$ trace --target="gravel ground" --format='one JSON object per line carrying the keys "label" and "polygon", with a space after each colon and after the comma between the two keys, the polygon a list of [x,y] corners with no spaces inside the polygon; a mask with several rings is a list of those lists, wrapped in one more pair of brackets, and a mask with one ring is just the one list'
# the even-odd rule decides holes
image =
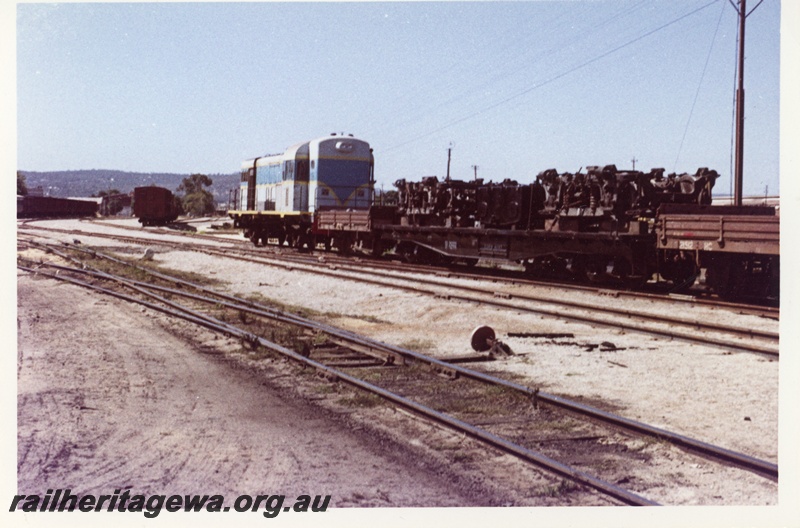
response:
{"label": "gravel ground", "polygon": [[[771,461],[778,461],[778,390],[779,362],[752,354],[729,353],[719,349],[683,343],[545,317],[427,297],[374,286],[370,286],[237,261],[225,261],[193,252],[165,251],[155,246],[155,261],[166,268],[205,273],[222,282],[232,294],[258,294],[286,305],[311,308],[331,323],[389,342],[439,357],[468,354],[470,333],[477,325],[491,325],[517,355],[491,365],[501,373],[518,376],[517,381],[554,393],[602,404],[616,413]],[[709,471],[708,484],[726,498],[716,503],[740,505],[777,504],[777,486],[763,485],[758,493],[739,494],[736,478]],[[739,314],[728,319],[731,324],[775,330],[776,322]],[[646,310],[661,310],[649,301],[595,297],[594,301]],[[574,338],[549,340],[510,338],[506,335],[513,332],[572,333]],[[675,493],[671,497],[668,483],[660,500],[673,504],[705,504],[703,497]],[[682,311],[679,317],[702,319],[714,315],[705,308],[693,307]],[[80,236],[83,243],[109,247],[125,245],[107,240]],[[607,341],[615,344],[615,351],[586,350],[588,345]],[[70,222],[58,222],[58,227],[70,227]],[[559,293],[579,297],[586,294]],[[115,231],[109,224],[102,229]],[[89,229],[83,222],[78,228]]]}

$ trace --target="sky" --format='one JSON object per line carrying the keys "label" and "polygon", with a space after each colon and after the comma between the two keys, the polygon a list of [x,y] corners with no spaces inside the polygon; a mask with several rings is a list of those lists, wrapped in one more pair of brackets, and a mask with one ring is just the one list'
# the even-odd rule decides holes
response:
{"label": "sky", "polygon": [[[733,117],[738,21],[731,0],[578,0],[517,2],[289,3],[19,3],[16,7],[16,169],[32,171],[94,169],[211,174],[238,172],[241,161],[335,132],[352,134],[369,142],[374,150],[377,186],[389,190],[395,180],[446,175],[449,148],[452,178],[530,181],[543,169],[573,172],[590,165],[616,164],[620,169],[661,167],[682,174],[706,166],[721,173],[714,195],[731,193]],[[746,19],[744,194],[779,195],[780,36],[781,2],[765,0]]]}

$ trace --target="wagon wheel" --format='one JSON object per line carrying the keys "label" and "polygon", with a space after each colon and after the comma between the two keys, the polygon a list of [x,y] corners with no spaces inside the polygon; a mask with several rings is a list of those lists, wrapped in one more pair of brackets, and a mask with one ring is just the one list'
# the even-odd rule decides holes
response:
{"label": "wagon wheel", "polygon": [[583,258],[583,270],[586,280],[593,283],[604,283],[609,282],[609,276],[607,272],[607,266],[608,262],[605,257],[598,255],[588,255]]}
{"label": "wagon wheel", "polygon": [[565,275],[565,260],[552,256],[539,256],[524,262],[525,272],[535,278],[545,278],[560,277]]}
{"label": "wagon wheel", "polygon": [[335,240],[335,245],[338,253],[345,255],[349,255],[351,252],[351,241],[346,237],[340,237]]}
{"label": "wagon wheel", "polygon": [[478,352],[484,352],[490,350],[496,338],[496,334],[492,328],[488,326],[479,326],[473,330],[471,337],[471,345],[473,349]]}
{"label": "wagon wheel", "polygon": [[726,256],[718,256],[714,261],[707,269],[706,276],[706,282],[716,294],[723,298],[730,299],[734,299],[741,295],[743,283],[743,277],[741,261],[735,258],[729,258]]}

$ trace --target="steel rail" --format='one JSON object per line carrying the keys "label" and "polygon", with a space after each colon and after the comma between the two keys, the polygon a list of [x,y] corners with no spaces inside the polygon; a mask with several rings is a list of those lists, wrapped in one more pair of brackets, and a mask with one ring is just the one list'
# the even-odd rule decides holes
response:
{"label": "steel rail", "polygon": [[[444,275],[451,278],[497,281],[514,285],[526,285],[559,289],[566,289],[591,293],[606,294],[665,302],[680,303],[741,311],[766,317],[775,317],[780,313],[780,309],[772,306],[763,306],[703,298],[690,294],[683,294],[671,293],[662,294],[644,291],[638,291],[601,285],[581,284],[556,280],[546,281],[516,276],[522,272],[510,270],[494,270],[490,268],[470,268],[447,266],[405,264],[401,266],[388,262],[376,261],[368,258],[363,260],[374,268],[407,272],[419,271],[421,273]],[[353,261],[338,255],[331,258],[342,263],[351,266]],[[238,247],[236,251],[248,251]]]}
{"label": "steel rail", "polygon": [[[361,336],[352,332],[314,321],[280,310],[271,309],[259,304],[215,291],[195,283],[150,270],[99,252],[83,248],[74,248],[151,274],[162,279],[198,289],[245,307],[231,306],[236,309],[243,309],[247,306],[247,311],[252,314],[271,318],[335,336],[364,347],[428,364],[438,369],[453,372],[468,378],[489,384],[506,387],[521,393],[535,402],[547,404],[618,427],[649,436],[689,449],[703,455],[734,464],[773,479],[778,479],[778,465],[773,463],[660,428],[604,411],[600,409],[487,374],[441,360],[413,351]],[[186,295],[186,291],[168,290],[177,295]]]}
{"label": "steel rail", "polygon": [[[301,269],[315,274],[381,286],[424,295],[487,305],[543,315],[613,328],[617,328],[674,339],[745,352],[762,354],[774,357],[779,357],[779,350],[745,343],[740,344],[705,336],[682,333],[669,329],[646,328],[633,324],[617,321],[610,321],[585,315],[571,314],[543,307],[522,306],[492,299],[484,299],[450,293],[444,294],[429,289],[387,282],[379,280],[343,274],[316,267],[298,268],[296,264],[287,264],[239,256],[215,250],[204,249],[194,249],[194,250],[237,260],[262,263],[292,271]],[[390,277],[395,280],[413,280],[424,283],[430,281],[426,279],[410,279],[399,277]],[[462,288],[461,286],[437,283],[439,287]],[[631,311],[628,317],[639,317]],[[483,290],[482,294],[489,295],[490,290]],[[547,300],[552,304],[558,304],[554,301]],[[468,290],[472,287],[464,286],[463,288]],[[493,297],[495,292],[490,292]]]}
{"label": "steel rail", "polygon": [[[306,357],[292,350],[213,318],[186,308],[174,310],[131,296],[69,277],[46,273],[28,267],[18,266],[22,270],[79,285],[130,302],[134,302],[166,314],[182,318],[228,335],[244,339],[312,367],[325,374],[331,379],[339,380],[372,393],[457,431],[461,432],[503,451],[554,473],[585,485],[629,505],[640,506],[654,506],[658,503],[624,489],[539,453],[528,449],[478,427],[399,395],[365,381]],[[171,305],[176,304],[159,297],[161,302]]]}
{"label": "steel rail", "polygon": [[[382,269],[395,269],[399,271],[407,271],[416,270],[422,273],[448,273],[456,278],[497,280],[514,284],[523,284],[553,288],[566,288],[576,290],[601,293],[606,291],[623,296],[686,303],[744,311],[757,315],[776,318],[780,308],[762,307],[717,300],[704,299],[688,295],[662,295],[644,292],[619,289],[599,288],[585,285],[557,282],[538,281],[525,278],[511,278],[485,272],[467,271],[454,272],[451,268],[432,266],[408,265],[401,268],[386,263],[367,260],[370,266]],[[266,256],[256,250],[237,247],[250,243],[244,240],[229,239],[206,235],[187,235],[183,233],[174,233],[161,230],[156,231],[150,230],[146,233],[153,233],[207,240],[212,240],[231,244],[231,249],[248,254],[253,254],[266,258],[272,258],[284,260],[294,260],[299,263],[314,264],[307,259],[278,254]],[[31,225],[24,225],[27,229],[79,234],[107,238],[128,240],[134,243],[140,243],[144,240],[157,244],[170,245],[178,243],[149,238],[139,238],[77,230],[69,230]],[[110,227],[141,232],[141,228],[136,228],[112,224]],[[342,265],[353,265],[344,257],[338,255],[333,257],[346,263]]]}
{"label": "steel rail", "polygon": [[[719,325],[689,320],[669,318],[663,316],[610,307],[603,307],[602,312],[622,316],[680,325],[698,329],[704,329],[723,332],[751,337],[758,337],[775,340],[779,338],[778,333],[724,325]],[[560,306],[590,310],[597,310],[596,306],[586,303],[571,301],[549,297],[532,295],[523,295],[508,293],[509,297],[525,301],[538,302],[543,302]],[[470,292],[491,295],[495,295],[496,291],[471,286],[459,285],[453,285],[429,279],[415,277],[413,280],[420,283],[444,287],[453,287]],[[373,271],[369,274],[392,279],[406,279],[389,273]],[[347,271],[363,273],[363,270],[347,264]],[[338,269],[346,269],[342,266]]]}
{"label": "steel rail", "polygon": [[[487,268],[477,268],[406,263],[398,265],[390,259],[381,259],[364,255],[360,256],[356,255],[355,259],[374,268],[407,272],[432,273],[438,275],[446,274],[450,277],[467,279],[488,280],[517,284],[576,290],[591,293],[608,293],[618,296],[684,303],[742,311],[767,317],[775,317],[781,310],[776,307],[747,304],[704,298],[689,294],[666,293],[662,294],[618,288],[614,284],[604,285],[581,284],[556,280],[537,280],[526,277],[517,277],[522,272],[511,270],[499,270]],[[326,257],[346,265],[353,265],[352,258],[326,251]],[[311,258],[277,253],[274,257],[289,260],[293,259],[300,263],[313,264]],[[262,255],[257,249],[241,247],[240,240],[225,239],[239,247],[234,249],[247,254]],[[273,246],[280,252],[282,246]],[[206,234],[205,239],[214,239]]]}

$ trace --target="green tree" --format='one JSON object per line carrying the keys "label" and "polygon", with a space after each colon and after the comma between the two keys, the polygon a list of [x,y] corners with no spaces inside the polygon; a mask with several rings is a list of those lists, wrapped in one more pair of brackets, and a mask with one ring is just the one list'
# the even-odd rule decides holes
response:
{"label": "green tree", "polygon": [[27,195],[28,192],[25,175],[18,171],[17,172],[17,195]]}
{"label": "green tree", "polygon": [[209,177],[203,174],[193,174],[183,179],[176,191],[185,193],[182,200],[183,209],[187,214],[195,216],[201,216],[213,213],[215,209],[215,201],[212,193],[205,189],[214,183]]}

